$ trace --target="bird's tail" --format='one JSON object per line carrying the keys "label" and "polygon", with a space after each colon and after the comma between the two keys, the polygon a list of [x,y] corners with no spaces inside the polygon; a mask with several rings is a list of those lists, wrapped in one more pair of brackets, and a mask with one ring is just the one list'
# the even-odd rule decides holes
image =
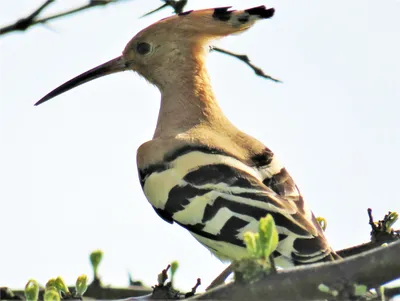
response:
{"label": "bird's tail", "polygon": [[301,265],[305,265],[317,263],[327,262],[334,261],[342,259],[335,251],[331,250],[327,250],[325,253],[325,256],[317,256],[313,258],[310,258],[298,256],[295,260],[293,260],[294,265],[298,266]]}

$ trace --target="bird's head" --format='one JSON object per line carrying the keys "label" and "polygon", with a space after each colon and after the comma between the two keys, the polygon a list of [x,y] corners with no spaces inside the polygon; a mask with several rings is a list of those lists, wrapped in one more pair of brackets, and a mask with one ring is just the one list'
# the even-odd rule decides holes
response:
{"label": "bird's head", "polygon": [[[263,5],[245,10],[231,10],[227,7],[186,12],[163,19],[144,29],[131,39],[125,48],[122,55],[90,70],[68,81],[46,95],[34,105],[38,105],[75,87],[100,77],[114,73],[129,70],[135,71],[160,88],[167,84],[170,79],[180,74],[184,74],[184,70],[193,66],[195,62],[202,62],[207,51],[210,41],[232,34],[239,33],[249,28],[258,20],[273,17],[274,9],[266,9]],[[188,72],[195,72],[194,69]]]}

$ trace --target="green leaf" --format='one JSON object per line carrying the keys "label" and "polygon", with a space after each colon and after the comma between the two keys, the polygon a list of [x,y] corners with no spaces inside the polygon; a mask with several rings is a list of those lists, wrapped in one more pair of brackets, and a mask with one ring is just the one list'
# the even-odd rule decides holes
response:
{"label": "green leaf", "polygon": [[243,238],[250,256],[258,257],[257,256],[257,245],[256,237],[255,233],[251,232],[245,232]]}
{"label": "green leaf", "polygon": [[339,292],[336,290],[330,288],[326,285],[325,284],[321,284],[318,286],[318,290],[325,293],[329,294],[333,296],[338,296]]}
{"label": "green leaf", "polygon": [[278,234],[273,217],[269,214],[264,218],[260,218],[259,229],[259,240],[260,246],[262,250],[262,257],[267,260],[273,252],[277,247],[279,242],[279,238]]}
{"label": "green leaf", "polygon": [[33,301],[34,301],[38,300],[39,292],[39,286],[36,280],[30,279],[27,283],[25,287],[25,291],[24,292],[26,300]]}
{"label": "green leaf", "polygon": [[88,284],[88,279],[87,275],[83,274],[77,278],[75,287],[76,293],[78,296],[82,296],[86,291],[88,287],[87,282]]}
{"label": "green leaf", "polygon": [[56,288],[57,288],[56,283],[56,279],[52,278],[48,280],[45,286],[46,289],[53,288],[51,287]]}
{"label": "green leaf", "polygon": [[61,278],[60,276],[55,279],[55,285],[58,290],[63,292],[67,294],[70,294],[69,290],[62,277]]}
{"label": "green leaf", "polygon": [[262,244],[260,241],[260,237],[259,233],[254,233],[254,237],[256,246],[255,250],[255,254],[254,254],[256,258],[262,258],[263,251]]}
{"label": "green leaf", "polygon": [[392,231],[392,227],[395,222],[396,224],[396,220],[397,222],[399,216],[397,212],[388,212],[390,213],[386,216],[385,217],[385,224],[384,222],[385,231],[389,233]]}
{"label": "green leaf", "polygon": [[358,285],[354,284],[354,295],[357,296],[361,296],[365,295],[365,292],[366,294],[368,288],[367,287],[366,285]]}

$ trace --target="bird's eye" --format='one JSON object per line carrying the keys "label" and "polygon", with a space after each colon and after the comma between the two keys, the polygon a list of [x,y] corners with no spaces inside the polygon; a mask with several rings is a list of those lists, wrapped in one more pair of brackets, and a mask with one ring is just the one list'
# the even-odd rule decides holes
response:
{"label": "bird's eye", "polygon": [[150,44],[145,42],[140,42],[142,43],[138,43],[136,47],[136,50],[139,54],[144,55],[149,53],[151,49],[151,45]]}

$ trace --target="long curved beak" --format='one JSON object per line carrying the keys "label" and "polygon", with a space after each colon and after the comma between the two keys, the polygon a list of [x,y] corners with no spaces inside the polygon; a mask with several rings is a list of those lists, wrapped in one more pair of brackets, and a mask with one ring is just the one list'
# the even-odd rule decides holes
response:
{"label": "long curved beak", "polygon": [[76,87],[85,83],[104,76],[107,75],[127,70],[128,69],[128,65],[125,59],[121,56],[120,56],[94,68],[66,82],[49,93],[39,100],[35,105],[36,106],[50,99]]}

